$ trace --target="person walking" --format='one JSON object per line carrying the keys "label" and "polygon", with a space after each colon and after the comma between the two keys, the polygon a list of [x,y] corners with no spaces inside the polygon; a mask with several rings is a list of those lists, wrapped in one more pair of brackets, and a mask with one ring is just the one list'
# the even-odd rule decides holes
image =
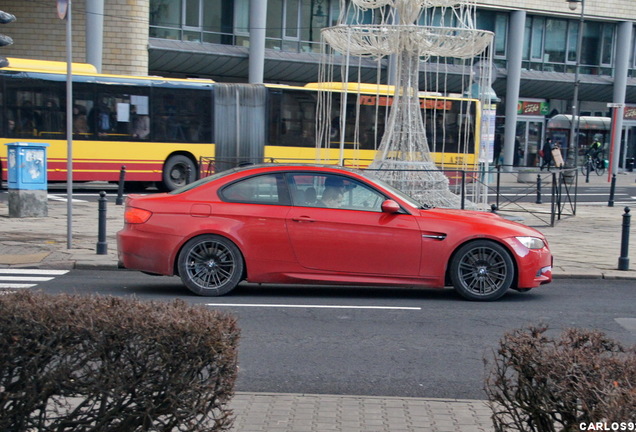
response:
{"label": "person walking", "polygon": [[548,171],[550,171],[550,166],[553,160],[552,156],[552,152],[553,146],[551,138],[548,138],[545,142],[541,150],[541,154],[540,155],[542,160],[541,163],[540,168],[541,172],[546,166]]}

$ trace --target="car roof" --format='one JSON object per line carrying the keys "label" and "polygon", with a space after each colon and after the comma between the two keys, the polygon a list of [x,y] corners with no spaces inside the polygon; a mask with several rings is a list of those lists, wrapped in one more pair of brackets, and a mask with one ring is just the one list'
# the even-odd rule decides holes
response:
{"label": "car roof", "polygon": [[329,165],[302,163],[263,163],[259,164],[247,164],[218,172],[208,176],[203,177],[196,181],[188,184],[169,192],[171,194],[179,194],[197,187],[202,184],[235,175],[248,174],[253,170],[255,175],[273,171],[279,172],[292,171],[319,171],[329,172],[335,174],[339,173],[344,174],[348,173],[357,176],[368,178],[360,169],[356,169],[334,165]]}
{"label": "car roof", "polygon": [[319,170],[324,169],[343,172],[346,173],[354,173],[360,175],[363,173],[360,169],[345,167],[337,165],[302,163],[264,163],[258,164],[240,166],[231,170],[234,172],[240,172],[252,170],[261,170],[267,168],[274,168],[278,171],[289,170],[317,169]]}

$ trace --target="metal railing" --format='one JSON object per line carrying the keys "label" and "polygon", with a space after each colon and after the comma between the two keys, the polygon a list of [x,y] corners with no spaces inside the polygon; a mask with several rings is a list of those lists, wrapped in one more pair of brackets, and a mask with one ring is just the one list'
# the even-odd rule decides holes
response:
{"label": "metal railing", "polygon": [[[531,216],[541,225],[554,226],[556,222],[565,216],[575,216],[578,196],[578,173],[576,168],[562,169],[550,172],[544,172],[537,169],[527,169],[503,171],[500,166],[494,174],[495,178],[494,185],[488,185],[489,190],[495,199],[494,207],[498,213],[512,214],[523,213]],[[515,183],[525,185],[520,188],[514,188],[514,194],[502,194],[502,189]],[[549,186],[549,192],[545,193],[546,185]],[[527,201],[534,196],[534,201]],[[548,203],[549,209],[544,208]]]}

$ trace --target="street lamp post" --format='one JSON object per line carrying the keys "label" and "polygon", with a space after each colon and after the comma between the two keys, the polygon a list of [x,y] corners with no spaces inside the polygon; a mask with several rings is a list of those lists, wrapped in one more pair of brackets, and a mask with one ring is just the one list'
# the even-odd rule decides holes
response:
{"label": "street lamp post", "polygon": [[584,16],[585,0],[565,0],[569,3],[569,8],[573,11],[577,9],[579,2],[581,5],[581,9],[578,28],[576,51],[575,69],[574,88],[572,106],[572,118],[570,132],[570,137],[566,162],[567,167],[576,167],[576,159],[578,135],[578,126],[579,120],[578,116],[579,108],[578,104],[579,92],[579,71],[581,60],[582,43],[583,39]]}

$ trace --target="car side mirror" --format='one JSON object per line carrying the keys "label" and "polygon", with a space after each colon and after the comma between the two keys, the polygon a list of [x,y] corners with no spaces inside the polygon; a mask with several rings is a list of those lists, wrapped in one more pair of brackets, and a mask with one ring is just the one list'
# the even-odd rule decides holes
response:
{"label": "car side mirror", "polygon": [[396,201],[389,199],[388,199],[383,202],[381,206],[382,212],[392,214],[398,213],[400,210],[400,206]]}

